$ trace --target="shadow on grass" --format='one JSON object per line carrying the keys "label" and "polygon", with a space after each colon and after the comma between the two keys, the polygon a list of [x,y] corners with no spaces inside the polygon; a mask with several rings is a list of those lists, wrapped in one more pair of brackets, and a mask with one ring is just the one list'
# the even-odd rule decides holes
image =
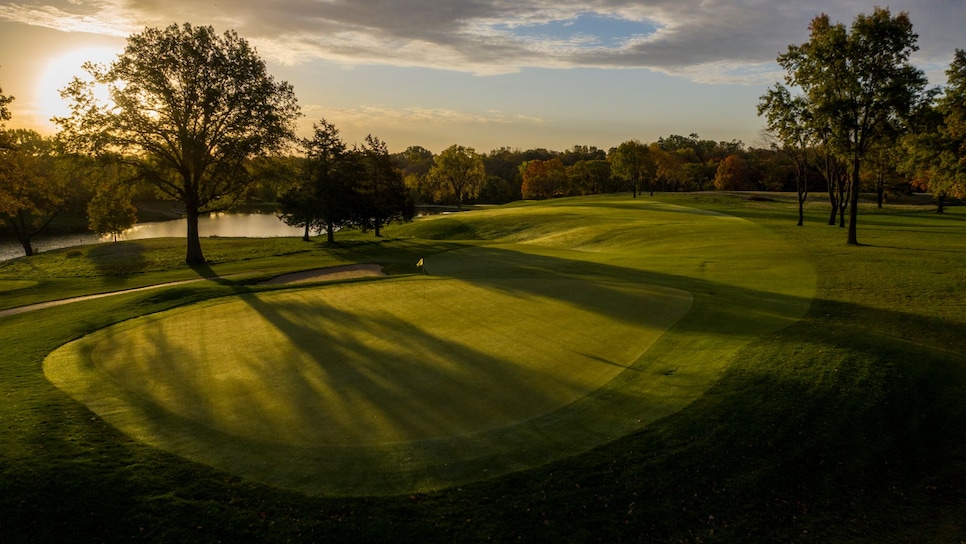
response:
{"label": "shadow on grass", "polygon": [[126,241],[124,242],[113,242],[109,244],[99,244],[89,249],[86,253],[86,257],[92,262],[99,273],[109,282],[122,282],[118,275],[141,272],[147,268],[148,263],[144,255],[145,249],[143,245],[135,241]]}

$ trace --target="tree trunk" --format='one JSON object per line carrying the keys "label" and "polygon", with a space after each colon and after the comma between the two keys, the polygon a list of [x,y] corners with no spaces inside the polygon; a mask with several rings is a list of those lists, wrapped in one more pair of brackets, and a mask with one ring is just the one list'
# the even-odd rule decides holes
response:
{"label": "tree trunk", "polygon": [[877,181],[877,206],[880,210],[883,206],[884,200],[884,175],[880,175]]}
{"label": "tree trunk", "polygon": [[807,197],[807,192],[803,194],[800,190],[798,197],[798,219],[797,226],[804,226],[804,203]]}
{"label": "tree trunk", "polygon": [[20,241],[21,244],[27,257],[32,256],[35,254],[30,238],[31,237],[23,237]]}
{"label": "tree trunk", "polygon": [[335,242],[334,237],[334,230],[335,232],[334,226],[331,220],[328,220],[326,223],[327,243],[332,244]]}
{"label": "tree trunk", "polygon": [[376,217],[374,222],[374,226],[375,236],[377,237],[381,237],[381,218],[377,217]]}
{"label": "tree trunk", "polygon": [[306,222],[303,235],[302,240],[306,242],[310,242],[311,241],[310,234],[310,228],[309,223],[307,220]]}
{"label": "tree trunk", "polygon": [[858,245],[857,236],[857,213],[859,200],[860,184],[860,159],[857,157],[853,159],[852,172],[852,179],[850,196],[848,238],[847,244],[852,245]]}
{"label": "tree trunk", "polygon": [[198,265],[206,262],[201,248],[198,224],[199,214],[198,204],[192,202],[190,203],[186,202],[187,240],[187,246],[185,263],[189,265]]}
{"label": "tree trunk", "polygon": [[944,214],[944,202],[946,197],[945,192],[936,196],[937,209],[936,213],[940,214]]}
{"label": "tree trunk", "polygon": [[827,178],[828,188],[828,193],[831,210],[828,222],[828,226],[833,226],[836,224],[836,220],[838,213],[838,202],[836,196],[836,191],[837,189],[835,183],[831,178]]}

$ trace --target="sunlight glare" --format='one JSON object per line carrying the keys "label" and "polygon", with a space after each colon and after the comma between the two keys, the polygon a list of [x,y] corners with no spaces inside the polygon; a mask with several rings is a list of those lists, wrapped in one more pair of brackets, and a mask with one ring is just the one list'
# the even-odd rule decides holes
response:
{"label": "sunlight glare", "polygon": [[[51,59],[42,73],[39,80],[37,92],[43,115],[48,119],[55,117],[65,117],[70,115],[70,109],[67,101],[60,96],[60,92],[76,77],[83,79],[90,79],[89,75],[82,67],[85,62],[89,61],[101,64],[108,64],[115,60],[120,51],[116,49],[100,46],[102,47],[87,47],[74,49]],[[102,100],[107,100],[107,92],[105,88],[96,92],[97,97]]]}

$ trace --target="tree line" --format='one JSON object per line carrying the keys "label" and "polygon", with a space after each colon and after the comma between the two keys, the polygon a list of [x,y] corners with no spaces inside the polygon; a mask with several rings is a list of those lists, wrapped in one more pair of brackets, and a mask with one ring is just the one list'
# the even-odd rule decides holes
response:
{"label": "tree line", "polygon": [[[384,224],[412,219],[416,205],[450,205],[460,209],[467,203],[493,203],[628,191],[634,196],[657,191],[740,190],[795,191],[799,198],[799,225],[809,191],[825,191],[830,205],[829,224],[849,225],[848,243],[857,243],[855,227],[860,189],[876,191],[880,205],[889,191],[928,190],[935,194],[941,211],[945,198],[966,196],[966,55],[957,49],[944,88],[927,89],[925,75],[908,62],[917,40],[907,14],[876,8],[872,14],[860,14],[849,28],[823,14],[811,21],[809,41],[789,47],[777,60],[787,76],[761,96],[757,113],[765,119],[770,145],[751,149],[739,141],[716,142],[693,135],[670,135],[649,143],[630,139],[609,150],[579,144],[565,151],[501,148],[485,153],[457,144],[435,153],[416,145],[394,154],[376,135],[349,147],[335,126],[320,118],[310,138],[296,139],[293,126],[300,113],[291,85],[274,79],[249,43],[230,31],[218,36],[211,27],[175,25],[130,36],[124,51],[110,66],[85,64],[89,79],[75,79],[61,94],[71,103],[71,115],[54,119],[62,131],[47,139],[32,131],[5,129],[11,98],[0,93],[0,215],[30,256],[30,240],[62,210],[86,211],[92,231],[116,235],[133,224],[137,213],[131,201],[151,195],[180,201],[187,219],[186,263],[204,263],[197,227],[201,213],[227,209],[248,198],[277,202],[281,218],[304,229],[304,238],[325,232],[330,242],[339,229],[357,228],[379,234]],[[111,100],[101,101],[98,89],[106,89]]]}

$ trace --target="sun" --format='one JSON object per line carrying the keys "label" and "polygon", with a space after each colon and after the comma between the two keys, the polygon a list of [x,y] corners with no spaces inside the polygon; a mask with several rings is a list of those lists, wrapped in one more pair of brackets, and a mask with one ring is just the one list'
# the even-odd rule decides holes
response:
{"label": "sun", "polygon": [[38,115],[49,121],[52,117],[67,117],[71,112],[67,101],[60,96],[60,92],[76,77],[83,79],[89,79],[89,74],[83,69],[83,65],[88,61],[101,64],[108,64],[117,58],[121,50],[102,46],[74,48],[73,49],[50,59],[39,78],[37,92],[39,107],[40,111]]}

